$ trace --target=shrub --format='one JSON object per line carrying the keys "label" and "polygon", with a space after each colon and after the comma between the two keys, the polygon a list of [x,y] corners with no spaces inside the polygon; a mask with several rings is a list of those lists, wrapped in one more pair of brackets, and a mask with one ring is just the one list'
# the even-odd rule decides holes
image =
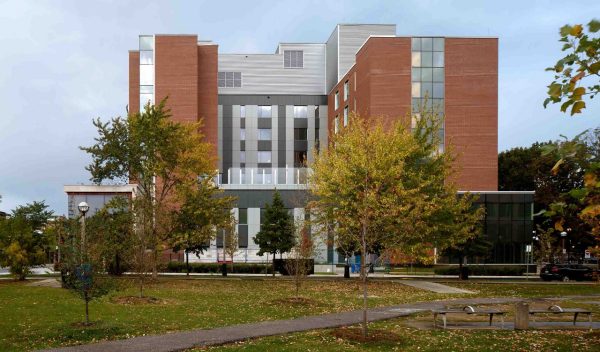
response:
{"label": "shrub", "polygon": [[[519,276],[523,275],[526,271],[526,265],[512,265],[508,266],[494,265],[467,265],[469,271],[469,275],[476,275],[499,276]],[[459,266],[457,265],[455,266],[439,266],[434,269],[435,274],[440,275],[459,275]]]}
{"label": "shrub", "polygon": [[[265,270],[267,269],[271,272],[271,264],[268,265],[255,263],[234,263],[233,272],[228,264],[228,272],[231,273],[258,274],[265,274]],[[190,273],[221,273],[222,263],[190,263]],[[186,266],[185,262],[178,262],[172,261],[167,264],[166,272],[175,273],[186,273]]]}

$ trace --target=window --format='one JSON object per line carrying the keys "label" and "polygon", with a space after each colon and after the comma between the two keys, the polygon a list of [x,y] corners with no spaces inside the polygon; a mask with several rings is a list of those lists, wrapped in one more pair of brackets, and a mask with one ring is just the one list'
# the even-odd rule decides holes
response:
{"label": "window", "polygon": [[315,106],[314,109],[314,114],[315,118],[319,118],[319,106]]}
{"label": "window", "polygon": [[344,84],[344,101],[347,101],[349,96],[349,82],[347,79]]}
{"label": "window", "polygon": [[245,105],[241,105],[240,108],[240,116],[241,118],[245,118],[246,116],[246,109]]}
{"label": "window", "polygon": [[294,106],[294,117],[297,118],[307,118],[307,106]]}
{"label": "window", "polygon": [[305,151],[295,151],[294,154],[294,167],[305,167],[306,165],[307,152]]}
{"label": "window", "polygon": [[246,208],[239,208],[238,211],[238,224],[242,225],[244,224],[248,224],[248,209]]}
{"label": "window", "polygon": [[271,163],[272,153],[271,151],[258,151],[258,162],[261,163]]}
{"label": "window", "polygon": [[307,139],[307,128],[294,128],[294,140],[301,141],[306,141]]}
{"label": "window", "polygon": [[244,151],[240,151],[240,163],[245,163],[246,161],[246,152]]}
{"label": "window", "polygon": [[348,124],[348,106],[345,106],[344,110],[343,121],[344,126],[347,126]]}
{"label": "window", "polygon": [[340,92],[336,91],[334,101],[334,110],[337,110],[339,107],[339,93]]}
{"label": "window", "polygon": [[140,36],[139,39],[139,50],[150,50],[150,51],[154,50],[154,40],[153,36]]}
{"label": "window", "polygon": [[338,133],[339,129],[339,116],[336,116],[334,122],[334,132],[337,133]]}
{"label": "window", "polygon": [[303,68],[303,51],[299,50],[284,50],[284,68]]}
{"label": "window", "polygon": [[218,87],[221,88],[237,88],[241,87],[241,72],[218,72]]}
{"label": "window", "polygon": [[152,65],[153,63],[153,51],[140,51],[140,65]]}
{"label": "window", "polygon": [[140,65],[140,85],[154,85],[154,66],[152,65]]}
{"label": "window", "polygon": [[246,139],[246,132],[245,128],[241,128],[243,129],[240,129],[240,139],[241,141],[245,141]]}
{"label": "window", "polygon": [[272,138],[272,130],[270,129],[258,129],[258,140],[265,141],[270,141]]}
{"label": "window", "polygon": [[262,105],[258,107],[258,118],[271,118],[272,116],[272,106],[269,105],[265,106]]}

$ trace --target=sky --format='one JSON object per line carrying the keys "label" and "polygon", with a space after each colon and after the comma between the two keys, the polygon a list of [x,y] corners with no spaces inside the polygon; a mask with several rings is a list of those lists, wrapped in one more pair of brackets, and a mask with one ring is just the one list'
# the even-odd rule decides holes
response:
{"label": "sky", "polygon": [[559,112],[558,105],[543,109],[546,87],[552,79],[552,73],[543,71],[561,57],[558,30],[564,24],[588,23],[594,14],[600,14],[600,2],[595,0],[570,2],[532,1],[324,1],[255,1],[96,1],[0,0],[0,197],[0,210],[7,211],[29,202],[43,200],[58,214],[66,214],[67,200],[62,185],[89,183],[89,173],[84,169],[91,159],[77,147],[93,145],[96,134],[91,121],[98,116],[105,120],[125,113],[128,96],[128,51],[137,49],[138,34],[198,34],[200,40],[214,40],[222,53],[273,53],[279,42],[325,42],[337,23],[378,23],[397,24],[397,35],[494,36],[499,37],[499,151],[557,138],[562,134],[571,137],[586,129],[600,126],[600,103],[589,103],[584,114],[574,117]]}

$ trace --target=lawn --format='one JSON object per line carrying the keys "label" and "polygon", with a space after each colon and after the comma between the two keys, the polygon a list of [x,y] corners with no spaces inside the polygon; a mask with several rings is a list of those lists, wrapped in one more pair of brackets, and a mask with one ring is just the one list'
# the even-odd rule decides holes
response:
{"label": "lawn", "polygon": [[385,334],[394,334],[397,338],[391,341],[381,341],[361,343],[340,337],[345,329],[321,330],[264,338],[205,349],[199,349],[196,351],[226,352],[235,351],[295,351],[302,352],[317,351],[321,352],[356,351],[435,351],[510,352],[519,351],[527,352],[532,351],[540,352],[545,351],[600,351],[600,333],[583,330],[528,331],[524,332],[514,331],[482,330],[476,331],[454,330],[419,330],[402,325],[403,318],[389,321],[370,324],[371,329],[380,331]]}
{"label": "lawn", "polygon": [[[355,280],[344,281],[325,278],[309,280],[302,290],[304,297],[311,299],[312,303],[308,305],[294,305],[284,300],[293,295],[293,285],[290,281],[279,279],[248,279],[230,278],[226,279],[206,278],[187,279],[163,278],[148,287],[147,294],[161,299],[160,303],[131,305],[116,303],[116,297],[136,295],[136,287],[131,287],[104,297],[90,304],[91,319],[97,324],[91,327],[82,327],[76,324],[83,320],[83,303],[78,297],[66,290],[46,287],[33,287],[9,281],[0,281],[0,351],[23,350],[69,345],[108,339],[115,339],[197,328],[210,328],[235,324],[296,317],[308,315],[359,309],[361,304],[359,283]],[[597,285],[515,284],[455,283],[451,284],[479,292],[476,296],[556,296],[568,294],[590,294],[600,292]],[[374,281],[370,283],[370,306],[381,306],[429,300],[464,297],[468,295],[445,295],[426,292],[403,285],[395,281]],[[311,338],[318,335],[310,334],[292,335],[298,339]]]}

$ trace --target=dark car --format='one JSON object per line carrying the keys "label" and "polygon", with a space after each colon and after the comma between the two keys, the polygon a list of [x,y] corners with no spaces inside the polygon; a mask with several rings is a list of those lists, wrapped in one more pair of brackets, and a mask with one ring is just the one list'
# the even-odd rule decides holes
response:
{"label": "dark car", "polygon": [[565,281],[575,280],[579,281],[586,280],[591,280],[593,275],[593,269],[579,264],[548,264],[542,268],[540,275],[541,279],[545,281],[558,280]]}

